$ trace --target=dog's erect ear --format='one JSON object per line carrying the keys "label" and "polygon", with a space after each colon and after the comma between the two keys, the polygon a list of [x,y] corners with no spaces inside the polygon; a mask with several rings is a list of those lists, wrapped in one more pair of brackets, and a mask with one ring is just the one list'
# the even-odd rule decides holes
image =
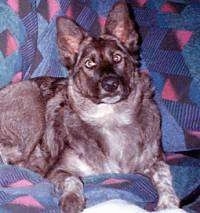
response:
{"label": "dog's erect ear", "polygon": [[114,36],[118,38],[129,50],[130,51],[136,51],[137,49],[138,35],[136,31],[135,32],[135,28],[134,24],[129,15],[129,12],[128,7],[125,1],[126,0],[121,0],[116,3],[111,10],[108,15],[105,26],[104,33],[113,35]]}
{"label": "dog's erect ear", "polygon": [[57,24],[57,42],[61,58],[63,63],[66,67],[70,69],[74,64],[75,60],[76,53],[78,52],[80,44],[86,35],[86,33],[82,28],[77,25],[71,20],[65,17],[59,17],[58,16],[56,26]]}

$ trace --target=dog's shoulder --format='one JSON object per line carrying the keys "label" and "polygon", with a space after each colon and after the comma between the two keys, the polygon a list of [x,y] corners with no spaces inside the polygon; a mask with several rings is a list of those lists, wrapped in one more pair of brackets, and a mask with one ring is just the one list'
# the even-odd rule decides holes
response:
{"label": "dog's shoulder", "polygon": [[67,92],[68,80],[68,78],[46,77],[39,77],[29,80],[37,84],[38,88],[40,89],[40,93],[43,98],[47,101],[52,98],[58,93],[60,92],[65,93]]}

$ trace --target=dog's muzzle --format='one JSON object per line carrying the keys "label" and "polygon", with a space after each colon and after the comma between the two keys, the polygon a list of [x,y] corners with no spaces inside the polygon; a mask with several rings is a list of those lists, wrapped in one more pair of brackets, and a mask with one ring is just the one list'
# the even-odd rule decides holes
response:
{"label": "dog's muzzle", "polygon": [[108,103],[112,104],[117,102],[123,99],[124,97],[124,93],[125,89],[122,83],[122,81],[120,77],[116,75],[108,75],[103,77],[100,82],[101,92],[100,96],[101,102],[102,103]]}
{"label": "dog's muzzle", "polygon": [[120,83],[119,78],[118,78],[114,76],[106,76],[108,77],[104,77],[101,82],[101,85],[103,89],[107,92],[112,93],[116,91],[117,90]]}

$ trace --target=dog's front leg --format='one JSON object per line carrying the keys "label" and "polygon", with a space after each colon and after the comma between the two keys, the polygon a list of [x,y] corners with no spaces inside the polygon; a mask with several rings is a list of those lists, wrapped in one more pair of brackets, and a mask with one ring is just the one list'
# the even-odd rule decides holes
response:
{"label": "dog's front leg", "polygon": [[159,195],[159,199],[157,207],[157,210],[169,208],[178,208],[179,206],[179,199],[176,194],[173,188],[172,183],[172,178],[170,170],[168,165],[163,161],[159,161],[155,163],[155,164],[149,171],[149,175],[151,178],[157,190]]}
{"label": "dog's front leg", "polygon": [[50,155],[49,158],[53,159],[57,158],[60,153],[64,148],[64,139],[66,135],[65,128],[64,130],[63,123],[63,112],[65,105],[65,97],[64,92],[60,91],[52,98],[47,102],[45,116],[46,127],[43,138],[43,145],[47,151]]}
{"label": "dog's front leg", "polygon": [[60,201],[61,212],[64,213],[78,213],[82,211],[84,207],[85,202],[84,198],[83,189],[83,184],[80,178],[73,176],[68,173],[62,171],[56,170],[55,169],[48,177],[48,179],[52,181],[56,186],[58,190],[62,192],[61,198]]}

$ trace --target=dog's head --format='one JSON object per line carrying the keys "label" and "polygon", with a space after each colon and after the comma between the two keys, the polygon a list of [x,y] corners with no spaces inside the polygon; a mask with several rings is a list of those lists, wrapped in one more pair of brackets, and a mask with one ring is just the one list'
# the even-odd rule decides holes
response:
{"label": "dog's head", "polygon": [[127,6],[125,1],[120,1],[115,4],[109,14],[101,35],[97,38],[92,38],[80,27],[70,20],[64,17],[59,17],[57,20],[57,40],[60,53],[63,62],[69,71],[69,76],[73,81],[78,92],[83,96],[90,99],[95,103],[115,103],[127,98],[132,89],[132,77],[137,67],[137,45],[138,35],[135,30],[134,24],[130,18]]}

